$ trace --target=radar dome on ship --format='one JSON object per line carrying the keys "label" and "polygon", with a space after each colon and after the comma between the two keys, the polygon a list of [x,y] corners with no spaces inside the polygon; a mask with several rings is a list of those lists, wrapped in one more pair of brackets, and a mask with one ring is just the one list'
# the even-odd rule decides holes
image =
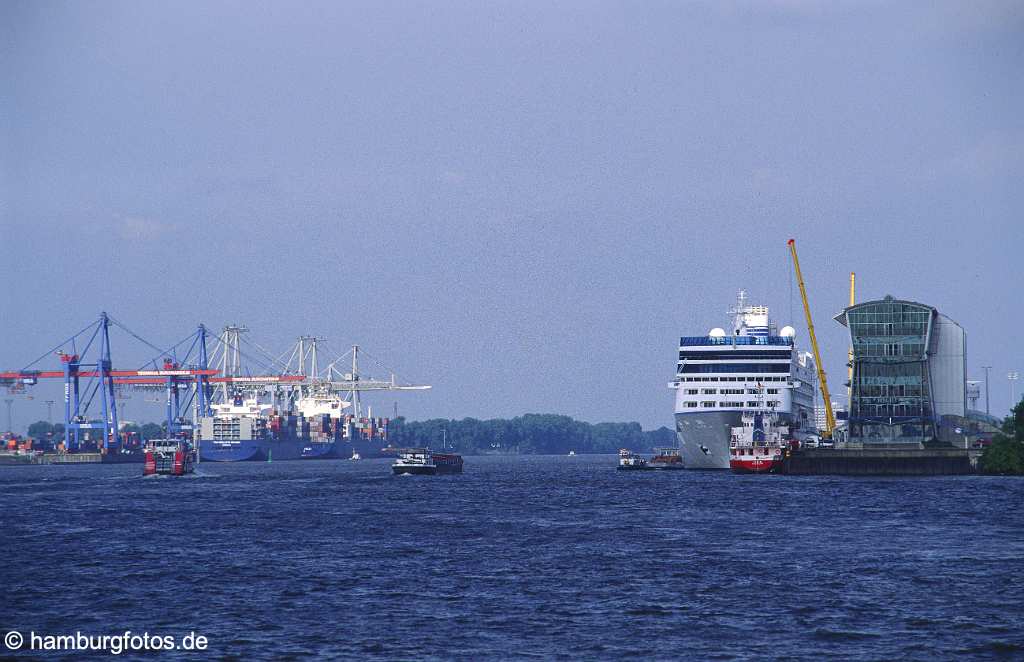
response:
{"label": "radar dome on ship", "polygon": [[795,329],[791,326],[786,326],[781,329],[780,336],[788,338],[794,338],[796,333]]}
{"label": "radar dome on ship", "polygon": [[711,329],[708,334],[710,338],[711,337],[716,338],[721,337],[725,337],[726,334],[723,328],[716,327]]}

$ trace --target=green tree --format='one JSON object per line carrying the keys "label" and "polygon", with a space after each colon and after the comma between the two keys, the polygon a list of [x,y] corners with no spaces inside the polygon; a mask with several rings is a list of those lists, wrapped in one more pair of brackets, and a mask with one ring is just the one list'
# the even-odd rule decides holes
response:
{"label": "green tree", "polygon": [[28,436],[33,438],[40,439],[46,437],[46,435],[52,431],[53,426],[48,421],[38,421],[29,425],[28,430]]}
{"label": "green tree", "polygon": [[1011,415],[1005,419],[1002,428],[1004,434],[996,434],[991,443],[983,452],[979,462],[979,468],[984,474],[1015,475],[1024,475],[1024,398],[1011,411]]}

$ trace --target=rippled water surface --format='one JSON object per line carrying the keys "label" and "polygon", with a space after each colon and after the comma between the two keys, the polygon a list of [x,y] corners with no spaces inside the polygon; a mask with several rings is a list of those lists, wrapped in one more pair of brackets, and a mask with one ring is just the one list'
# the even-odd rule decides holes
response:
{"label": "rippled water surface", "polygon": [[724,472],[616,472],[614,456],[467,458],[463,476],[393,477],[386,460],[203,464],[194,477],[141,479],[141,465],[0,467],[1,628],[52,634],[146,632],[182,637],[191,630],[208,637],[212,654],[244,660],[318,657],[441,658],[502,658],[881,659],[1024,658],[1024,481],[1015,478],[943,477],[902,480],[826,477],[737,476]]}

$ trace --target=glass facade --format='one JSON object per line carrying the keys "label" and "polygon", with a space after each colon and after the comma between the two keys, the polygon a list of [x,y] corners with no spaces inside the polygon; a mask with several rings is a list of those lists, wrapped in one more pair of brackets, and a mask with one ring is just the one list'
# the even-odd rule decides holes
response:
{"label": "glass facade", "polygon": [[888,298],[884,300],[868,302],[848,308],[838,319],[849,328],[854,357],[849,418],[849,440],[866,444],[920,444],[935,437],[934,417],[927,350],[936,310],[926,305]]}

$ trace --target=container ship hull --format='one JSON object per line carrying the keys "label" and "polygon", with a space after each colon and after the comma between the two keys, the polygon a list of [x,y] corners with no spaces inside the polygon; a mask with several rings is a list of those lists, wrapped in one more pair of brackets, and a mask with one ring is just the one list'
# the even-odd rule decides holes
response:
{"label": "container ship hull", "polygon": [[225,441],[203,440],[199,441],[200,460],[204,462],[229,462],[279,460],[318,459],[333,457],[335,448],[334,442],[323,443],[297,439],[285,440],[266,440],[243,440]]}
{"label": "container ship hull", "polygon": [[319,442],[297,439],[260,439],[226,441],[204,440],[199,441],[200,460],[204,462],[232,462],[280,460],[351,458],[354,453],[365,459],[394,456],[388,450],[386,443],[379,439],[369,440],[360,439],[353,442],[347,440]]}

